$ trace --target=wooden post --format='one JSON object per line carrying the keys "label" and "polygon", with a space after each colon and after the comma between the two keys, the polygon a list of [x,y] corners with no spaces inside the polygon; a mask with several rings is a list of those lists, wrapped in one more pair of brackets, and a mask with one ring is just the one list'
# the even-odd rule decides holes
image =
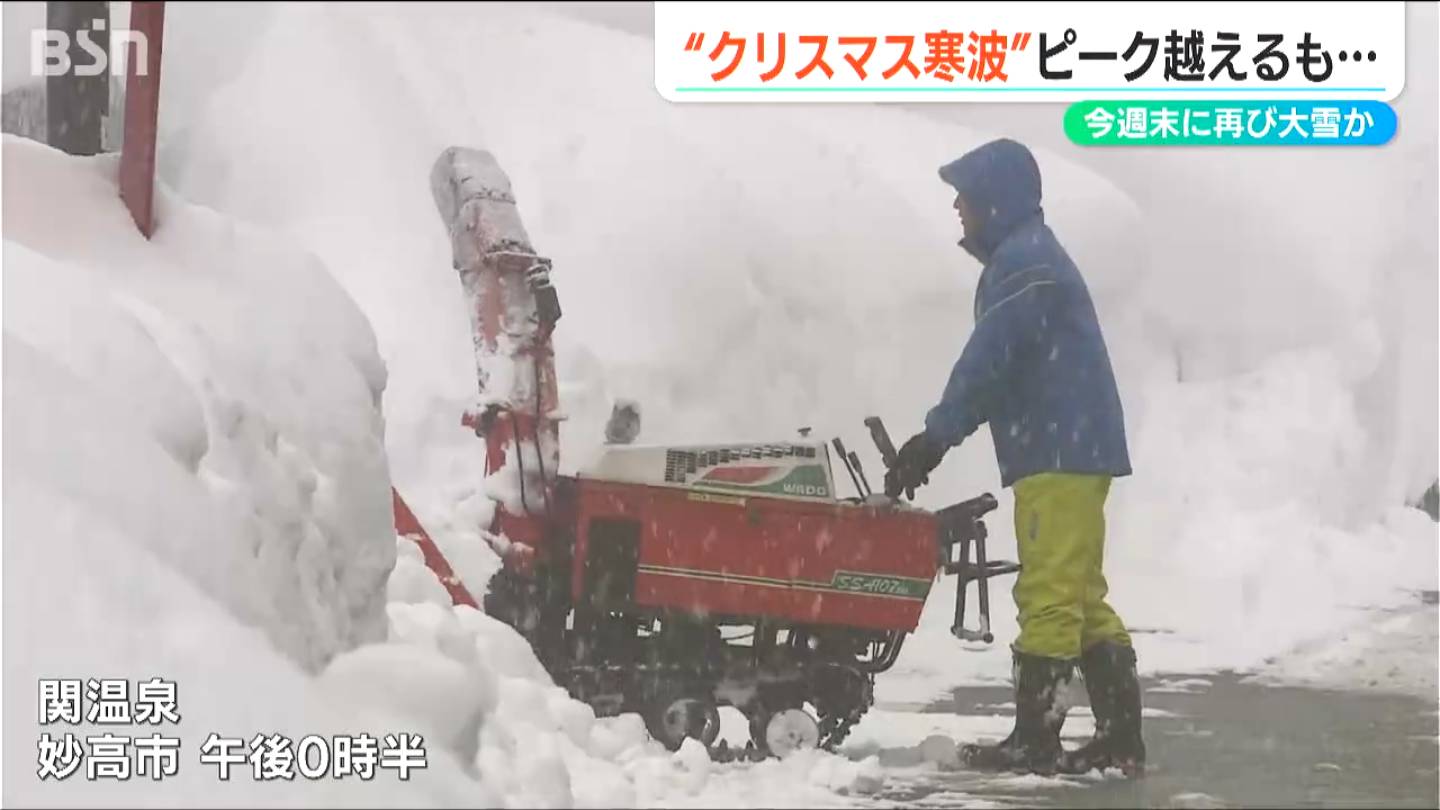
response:
{"label": "wooden post", "polygon": [[124,134],[119,174],[120,194],[142,234],[149,239],[155,227],[153,203],[156,142],[158,118],[164,14],[164,1],[134,2],[131,7],[131,30],[143,35],[127,58]]}
{"label": "wooden post", "polygon": [[[109,73],[107,59],[95,64],[94,56],[81,46],[81,32],[107,56],[109,52],[109,2],[50,0],[46,5],[46,27],[52,31],[62,32],[68,40],[67,53],[70,69],[61,74],[47,76],[46,82],[47,126],[46,143],[72,155],[97,155],[102,149],[102,120],[109,110]],[[83,75],[76,68],[88,72],[95,70],[94,75]],[[99,27],[95,26],[96,19],[102,21]]]}

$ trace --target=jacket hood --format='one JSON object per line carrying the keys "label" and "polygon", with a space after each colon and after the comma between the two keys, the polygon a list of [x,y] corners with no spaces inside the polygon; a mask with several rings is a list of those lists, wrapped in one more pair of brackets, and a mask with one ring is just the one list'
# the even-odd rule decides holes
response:
{"label": "jacket hood", "polygon": [[940,168],[940,178],[955,189],[978,216],[972,222],[960,244],[984,262],[1003,239],[1025,222],[1043,214],[1041,206],[1041,179],[1037,163],[1027,147],[1011,139],[998,139],[976,148]]}

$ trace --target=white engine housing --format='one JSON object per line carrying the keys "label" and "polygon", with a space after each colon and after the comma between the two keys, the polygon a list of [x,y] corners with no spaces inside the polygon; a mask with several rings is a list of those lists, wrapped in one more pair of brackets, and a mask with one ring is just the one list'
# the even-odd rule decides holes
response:
{"label": "white engine housing", "polygon": [[837,499],[827,446],[823,441],[778,443],[681,446],[623,446],[607,448],[595,463],[579,472],[583,478],[695,490],[785,498],[831,501]]}

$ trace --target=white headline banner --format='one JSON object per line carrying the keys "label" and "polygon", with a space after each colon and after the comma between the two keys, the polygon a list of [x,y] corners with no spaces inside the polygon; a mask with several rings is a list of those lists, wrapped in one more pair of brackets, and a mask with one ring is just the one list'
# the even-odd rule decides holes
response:
{"label": "white headline banner", "polygon": [[655,7],[655,83],[662,97],[675,102],[1020,102],[1119,99],[1394,99],[1404,87],[1404,4],[1400,2],[1346,3],[1113,3],[955,3],[656,2]]}

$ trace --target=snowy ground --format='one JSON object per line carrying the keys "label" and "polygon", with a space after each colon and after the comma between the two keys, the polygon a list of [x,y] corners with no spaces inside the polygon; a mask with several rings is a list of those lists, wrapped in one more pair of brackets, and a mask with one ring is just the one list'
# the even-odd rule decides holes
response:
{"label": "snowy ground", "polygon": [[1432,599],[1430,606],[1386,611],[1366,611],[1362,622],[1341,631],[1339,637],[1316,640],[1274,658],[1253,677],[1259,683],[1298,685],[1324,689],[1346,689],[1398,693],[1433,701],[1437,695],[1436,641],[1440,634]]}
{"label": "snowy ground", "polygon": [[[169,9],[164,88],[161,233],[145,244],[113,197],[113,159],[76,160],[7,136],[4,149],[5,748],[34,751],[36,678],[161,675],[181,681],[184,742],[192,750],[208,732],[422,730],[432,742],[432,767],[416,781],[231,783],[218,793],[207,772],[190,767],[181,791],[137,779],[119,796],[135,803],[805,806],[872,803],[926,767],[925,738],[1003,735],[1004,710],[968,716],[919,713],[959,685],[1004,683],[1015,625],[1005,580],[993,593],[996,645],[966,648],[949,638],[950,586],[937,589],[906,655],[876,685],[881,706],[858,727],[845,752],[751,766],[712,766],[691,749],[671,756],[647,740],[635,717],[599,721],[548,683],[516,635],[473,611],[451,610],[410,547],[389,531],[389,483],[399,487],[474,592],[497,564],[475,531],[488,515],[478,442],[458,422],[475,393],[469,324],[425,178],[436,155],[452,143],[492,149],[512,176],[529,233],[554,262],[565,313],[558,335],[566,467],[583,464],[617,395],[642,402],[645,442],[783,438],[803,424],[861,447],[861,417],[880,413],[900,437],[918,425],[965,335],[976,267],[952,245],[959,233],[934,167],[994,133],[877,107],[684,108],[665,104],[651,90],[649,41],[536,8],[191,5]],[[1145,673],[1257,672],[1271,681],[1435,694],[1434,613],[1404,610],[1439,580],[1435,523],[1403,504],[1435,476],[1434,321],[1435,253],[1399,203],[1331,213],[1344,227],[1286,215],[1284,199],[1262,200],[1226,232],[1252,249],[1172,264],[1133,237],[1180,227],[1058,151],[1041,152],[1049,218],[1092,283],[1124,390],[1137,476],[1115,486],[1107,562],[1115,605],[1134,627]],[[929,507],[996,488],[988,438],[979,434],[949,458],[921,499]],[[6,757],[7,803],[101,803],[114,795],[76,783],[39,785],[28,757]],[[991,557],[1013,557],[1008,493],[998,492]],[[1219,197],[1224,166],[1193,186]],[[8,24],[40,4],[6,4]]]}
{"label": "snowy ground", "polygon": [[[1147,754],[1147,778],[1131,781],[1112,773],[1053,778],[969,772],[953,767],[954,740],[997,737],[1006,731],[1013,707],[1002,687],[960,687],[918,715],[907,711],[890,723],[901,733],[852,748],[854,755],[875,754],[891,780],[873,799],[879,804],[938,807],[1005,806],[1028,807],[1252,807],[1353,806],[1434,807],[1440,796],[1440,731],[1432,697],[1263,685],[1226,673],[1143,679]],[[1072,710],[1062,733],[1068,743],[1080,744],[1092,730],[1088,712]],[[920,748],[933,753],[927,762],[905,737],[930,732]]]}

